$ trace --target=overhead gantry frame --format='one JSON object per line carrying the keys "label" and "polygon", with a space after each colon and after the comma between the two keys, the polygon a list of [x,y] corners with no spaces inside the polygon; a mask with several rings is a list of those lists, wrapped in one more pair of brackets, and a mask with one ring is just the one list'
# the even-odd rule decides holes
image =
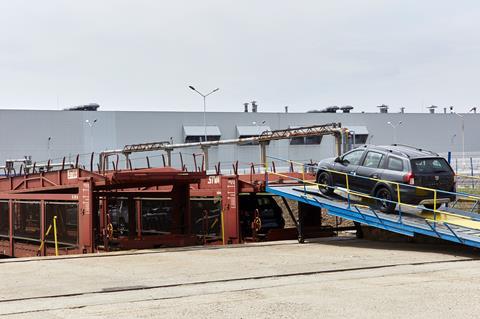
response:
{"label": "overhead gantry frame", "polygon": [[338,156],[347,149],[347,141],[346,134],[348,134],[348,130],[341,127],[341,123],[330,123],[326,124],[292,128],[262,132],[259,136],[244,138],[188,143],[173,144],[167,141],[133,144],[127,145],[122,149],[103,151],[99,156],[99,163],[101,172],[108,169],[108,156],[120,154],[125,156],[126,162],[126,168],[130,168],[129,155],[136,152],[166,151],[167,155],[167,166],[172,166],[171,153],[174,149],[178,149],[192,147],[200,147],[204,153],[205,159],[205,167],[207,170],[209,166],[208,159],[208,148],[212,146],[248,143],[258,143],[260,147],[260,164],[265,164],[267,160],[266,146],[269,141],[287,139],[298,137],[333,135],[336,141],[336,151]]}

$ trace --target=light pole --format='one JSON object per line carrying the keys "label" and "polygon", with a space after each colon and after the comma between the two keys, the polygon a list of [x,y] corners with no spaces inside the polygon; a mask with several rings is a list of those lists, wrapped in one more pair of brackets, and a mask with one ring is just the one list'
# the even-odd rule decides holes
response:
{"label": "light pole", "polygon": [[350,135],[352,138],[352,149],[355,148],[356,142],[356,134],[354,130],[349,130]]}
{"label": "light pole", "polygon": [[206,97],[218,91],[219,89],[220,88],[216,88],[207,94],[204,94],[200,92],[192,86],[188,86],[190,89],[196,92],[203,97],[204,117],[203,115],[204,134],[204,140],[206,143],[207,139],[207,135],[206,118]]}
{"label": "light pole", "polygon": [[372,142],[372,140],[374,136],[373,134],[368,137],[368,141],[367,144],[371,144]]}
{"label": "light pole", "polygon": [[463,168],[465,169],[466,164],[465,161],[465,127],[464,116],[459,114],[455,112],[454,113],[454,114],[461,118],[462,122],[462,154]]}
{"label": "light pole", "polygon": [[402,125],[402,121],[400,121],[396,124],[391,123],[393,122],[388,121],[387,124],[391,126],[393,128],[394,136],[394,142],[396,145],[397,141],[397,128]]}
{"label": "light pole", "polygon": [[52,138],[50,135],[47,140],[47,155],[49,160],[51,158],[50,153],[50,145]]}
{"label": "light pole", "polygon": [[451,138],[451,149],[452,153],[454,149],[454,141],[457,135],[458,134],[453,134]]}
{"label": "light pole", "polygon": [[95,119],[92,121],[91,121],[87,119],[86,121],[85,119],[85,123],[89,126],[90,130],[90,151],[94,152],[93,151],[93,128],[96,123],[97,123],[97,119]]}

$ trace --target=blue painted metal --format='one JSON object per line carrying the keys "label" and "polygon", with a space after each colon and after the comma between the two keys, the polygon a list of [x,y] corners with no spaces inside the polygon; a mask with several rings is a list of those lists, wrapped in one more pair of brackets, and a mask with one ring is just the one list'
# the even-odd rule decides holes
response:
{"label": "blue painted metal", "polygon": [[329,214],[377,228],[409,236],[413,236],[417,234],[438,238],[445,240],[470,246],[480,248],[480,236],[463,233],[462,230],[466,231],[470,228],[460,226],[456,226],[456,231],[449,224],[435,222],[433,227],[427,220],[418,216],[414,218],[403,212],[401,219],[396,215],[390,215],[377,212],[373,209],[369,208],[360,208],[354,205],[350,205],[346,202],[332,200],[321,196],[316,196],[308,195],[303,192],[296,190],[291,186],[274,186],[267,184],[266,189],[267,192],[293,200],[319,207],[327,210]]}
{"label": "blue painted metal", "polygon": [[456,235],[458,234],[456,234],[448,223],[444,223],[444,224],[452,233],[458,240],[459,243],[463,243],[463,240]]}

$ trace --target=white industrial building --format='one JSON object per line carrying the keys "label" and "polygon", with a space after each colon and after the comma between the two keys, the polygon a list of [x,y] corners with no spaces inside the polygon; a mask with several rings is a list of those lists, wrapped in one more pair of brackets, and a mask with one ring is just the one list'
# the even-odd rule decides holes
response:
{"label": "white industrial building", "polygon": [[[356,143],[389,144],[395,142],[411,145],[441,153],[452,151],[458,158],[467,157],[480,151],[480,140],[477,133],[480,126],[480,114],[469,114],[439,113],[435,114],[405,113],[278,113],[256,112],[206,112],[206,127],[204,127],[204,112],[153,112],[131,111],[71,111],[41,110],[0,110],[1,127],[0,154],[0,161],[31,156],[33,162],[43,162],[50,158],[58,163],[65,156],[73,162],[77,154],[81,154],[80,160],[85,166],[90,160],[89,153],[113,149],[120,149],[127,144],[160,141],[168,141],[175,143],[202,141],[206,132],[207,140],[232,139],[257,135],[266,130],[272,130],[330,123],[339,123],[355,133]],[[317,160],[334,155],[335,150],[334,138],[329,136],[273,141],[266,147],[268,155],[300,161]],[[216,146],[209,149],[209,160],[211,166],[221,161],[223,167],[231,167],[231,163],[238,160],[241,168],[252,162],[259,162],[259,145],[237,145]],[[200,148],[185,148],[172,154],[173,165],[179,165],[179,151],[187,167],[193,165],[193,154],[201,153]],[[152,165],[162,165],[161,152],[147,154],[134,154],[131,158],[134,167],[145,166],[145,155],[150,157]]]}

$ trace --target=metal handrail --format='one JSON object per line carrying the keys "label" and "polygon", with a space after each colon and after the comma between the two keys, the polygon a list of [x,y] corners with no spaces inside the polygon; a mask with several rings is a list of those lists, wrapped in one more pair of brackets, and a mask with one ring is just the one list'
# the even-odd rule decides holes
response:
{"label": "metal handrail", "polygon": [[480,180],[480,176],[476,176],[461,174],[456,173],[455,176],[466,178],[468,178]]}
{"label": "metal handrail", "polygon": [[[470,217],[456,214],[444,211],[439,211],[437,204],[437,193],[443,193],[463,196],[479,200],[480,197],[466,193],[459,193],[451,192],[430,188],[402,183],[356,175],[351,174],[328,169],[324,169],[324,171],[344,175],[346,179],[346,192],[348,196],[347,198],[349,207],[350,207],[350,194],[355,196],[364,197],[370,199],[379,200],[391,203],[398,204],[400,209],[399,214],[401,219],[401,205],[413,208],[418,208],[418,205],[414,205],[401,202],[400,193],[400,186],[404,186],[433,192],[434,208],[432,209],[424,207],[426,210],[434,213],[434,220],[436,220],[436,215],[437,213],[446,215],[455,216],[455,217],[473,221],[479,221]],[[349,176],[387,183],[396,185],[397,197],[398,201],[395,201],[378,198],[373,196],[351,190],[349,186],[348,179]],[[330,188],[339,189],[338,187],[319,183],[308,180],[302,179],[273,172],[266,172],[266,173],[283,177],[299,181],[305,184]],[[302,163],[293,161],[271,156],[267,156],[270,158],[291,163],[300,166],[313,166],[308,163]],[[304,191],[306,194],[306,188],[304,185]]]}

